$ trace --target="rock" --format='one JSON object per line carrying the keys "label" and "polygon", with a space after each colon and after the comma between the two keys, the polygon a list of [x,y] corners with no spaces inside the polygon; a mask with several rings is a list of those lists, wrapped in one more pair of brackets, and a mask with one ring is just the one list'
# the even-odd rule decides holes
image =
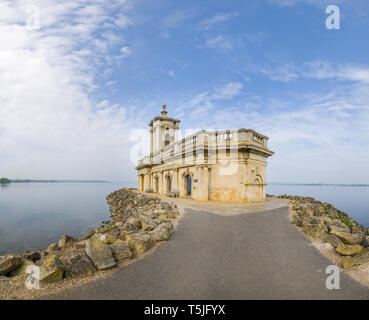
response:
{"label": "rock", "polygon": [[332,234],[326,234],[324,238],[324,240],[332,245],[332,246],[336,248],[339,245],[344,243],[336,236]]}
{"label": "rock", "polygon": [[307,234],[315,238],[322,238],[328,230],[326,226],[322,224],[316,223],[309,223],[304,220],[307,218],[303,219],[302,225]]}
{"label": "rock", "polygon": [[116,266],[115,260],[114,259],[110,248],[107,244],[100,240],[96,238],[91,238],[87,240],[86,247],[86,252],[89,257],[92,261],[97,270],[104,270],[112,268]]}
{"label": "rock", "polygon": [[22,266],[23,262],[23,260],[21,256],[7,255],[5,256],[1,256],[0,259],[0,275],[6,275],[11,272],[17,269]]}
{"label": "rock", "polygon": [[153,213],[157,216],[161,216],[159,215],[164,214],[167,212],[165,210],[161,209],[155,209],[157,210],[153,210]]}
{"label": "rock", "polygon": [[109,232],[105,234],[105,238],[104,242],[111,244],[115,242],[119,237],[121,233],[118,229],[113,229],[109,231]]}
{"label": "rock", "polygon": [[51,283],[59,281],[63,279],[64,271],[62,264],[59,258],[54,254],[49,254],[43,258],[42,259],[40,263],[40,281],[43,282],[47,283]]}
{"label": "rock", "polygon": [[42,257],[40,252],[36,251],[34,252],[28,253],[24,256],[26,260],[31,261],[34,263],[35,262],[41,259]]}
{"label": "rock", "polygon": [[27,268],[30,266],[36,266],[36,264],[30,260],[26,260],[24,264],[19,268],[9,274],[10,279],[11,277],[12,282],[25,282],[29,275],[29,273],[27,273]]}
{"label": "rock", "polygon": [[369,236],[364,236],[362,240],[362,244],[365,248],[369,247]]}
{"label": "rock", "polygon": [[132,218],[127,219],[126,223],[124,224],[123,229],[129,231],[137,231],[141,229],[141,221],[140,219],[135,217],[130,217]]}
{"label": "rock", "polygon": [[71,248],[77,240],[77,239],[74,238],[68,235],[65,235],[59,240],[58,244],[60,249]]}
{"label": "rock", "polygon": [[334,235],[341,239],[345,244],[352,244],[350,245],[361,244],[362,242],[362,235],[357,233],[355,234],[342,230],[344,229],[335,228],[331,227],[331,229],[329,233]]}
{"label": "rock", "polygon": [[337,248],[336,246],[336,251],[342,255],[349,256],[353,256],[360,253],[363,249],[364,248],[360,245],[354,245],[338,244]]}
{"label": "rock", "polygon": [[299,227],[302,227],[302,218],[298,217],[300,216],[295,215],[292,220],[292,223]]}
{"label": "rock", "polygon": [[131,259],[133,254],[131,250],[128,242],[119,240],[111,245],[110,246],[114,258],[118,261],[123,261],[129,259]]}
{"label": "rock", "polygon": [[74,245],[74,248],[77,249],[85,249],[87,240],[83,240],[83,241],[76,242]]}
{"label": "rock", "polygon": [[363,250],[362,250],[359,254],[353,257],[349,256],[344,257],[342,264],[344,268],[344,269],[348,269],[353,266],[356,266],[361,265],[367,263],[369,263],[369,249],[367,248]]}
{"label": "rock", "polygon": [[165,213],[167,214],[163,214],[159,215],[157,219],[156,219],[159,223],[171,221],[172,219],[176,217],[176,215],[172,214],[171,214]]}
{"label": "rock", "polygon": [[117,227],[118,227],[118,228],[123,226],[123,222],[121,221],[118,222],[113,225]]}
{"label": "rock", "polygon": [[95,230],[92,230],[88,232],[85,236],[80,239],[82,240],[86,240],[90,238],[95,234]]}
{"label": "rock", "polygon": [[152,229],[156,228],[157,224],[153,219],[147,216],[142,214],[140,217],[142,228],[144,230],[154,230]]}
{"label": "rock", "polygon": [[165,222],[156,227],[155,229],[149,232],[149,235],[153,241],[160,241],[169,240],[170,237],[172,232],[173,226],[171,222]]}
{"label": "rock", "polygon": [[60,249],[59,248],[59,247],[57,243],[54,243],[50,244],[48,248],[47,247],[46,251],[52,253],[50,252],[54,252]]}
{"label": "rock", "polygon": [[154,246],[154,242],[149,235],[142,233],[135,233],[133,234],[127,234],[126,237],[127,240],[131,249],[138,253],[143,253],[147,251]]}
{"label": "rock", "polygon": [[65,276],[68,278],[72,278],[82,276],[84,277],[93,275],[96,271],[96,270],[92,262],[84,251],[80,250],[73,249],[62,254],[60,259],[63,265],[65,272]]}

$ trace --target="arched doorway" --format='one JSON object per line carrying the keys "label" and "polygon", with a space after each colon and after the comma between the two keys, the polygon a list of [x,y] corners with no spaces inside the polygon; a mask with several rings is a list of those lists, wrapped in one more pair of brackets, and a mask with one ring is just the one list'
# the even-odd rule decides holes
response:
{"label": "arched doorway", "polygon": [[263,199],[263,183],[261,177],[257,176],[254,181],[254,192],[255,200],[258,201],[262,201]]}
{"label": "arched doorway", "polygon": [[185,175],[184,180],[185,194],[187,197],[191,197],[192,195],[192,178],[190,174],[186,174],[188,175]]}

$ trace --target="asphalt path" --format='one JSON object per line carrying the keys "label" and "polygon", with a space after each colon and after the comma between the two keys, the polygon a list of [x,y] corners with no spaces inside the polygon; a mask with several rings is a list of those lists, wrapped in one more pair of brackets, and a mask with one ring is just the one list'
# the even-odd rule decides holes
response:
{"label": "asphalt path", "polygon": [[283,206],[278,208],[230,215],[220,215],[204,210],[187,209],[170,241],[162,245],[152,254],[108,276],[75,288],[66,290],[56,295],[45,297],[49,299],[184,299],[369,299],[369,289],[344,273],[340,272],[340,289],[328,290],[325,284],[328,276],[325,272],[331,262],[316,249],[288,220],[288,206]]}

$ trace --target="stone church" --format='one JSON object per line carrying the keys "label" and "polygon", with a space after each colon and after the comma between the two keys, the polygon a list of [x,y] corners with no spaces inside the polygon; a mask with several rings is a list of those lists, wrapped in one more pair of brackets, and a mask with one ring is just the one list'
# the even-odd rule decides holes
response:
{"label": "stone church", "polygon": [[180,120],[168,117],[165,104],[160,116],[156,116],[150,123],[150,155],[140,159],[137,168],[138,174],[138,190],[205,201],[209,200],[228,201],[265,201],[266,171],[267,158],[275,154],[267,148],[268,138],[251,129],[225,130],[209,131],[203,130],[179,140],[178,136]]}

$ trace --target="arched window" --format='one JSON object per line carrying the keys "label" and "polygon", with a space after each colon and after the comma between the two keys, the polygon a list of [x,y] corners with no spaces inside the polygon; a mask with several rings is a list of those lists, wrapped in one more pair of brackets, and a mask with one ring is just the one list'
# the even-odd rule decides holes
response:
{"label": "arched window", "polygon": [[165,136],[165,146],[167,146],[170,142],[170,135],[168,132]]}

